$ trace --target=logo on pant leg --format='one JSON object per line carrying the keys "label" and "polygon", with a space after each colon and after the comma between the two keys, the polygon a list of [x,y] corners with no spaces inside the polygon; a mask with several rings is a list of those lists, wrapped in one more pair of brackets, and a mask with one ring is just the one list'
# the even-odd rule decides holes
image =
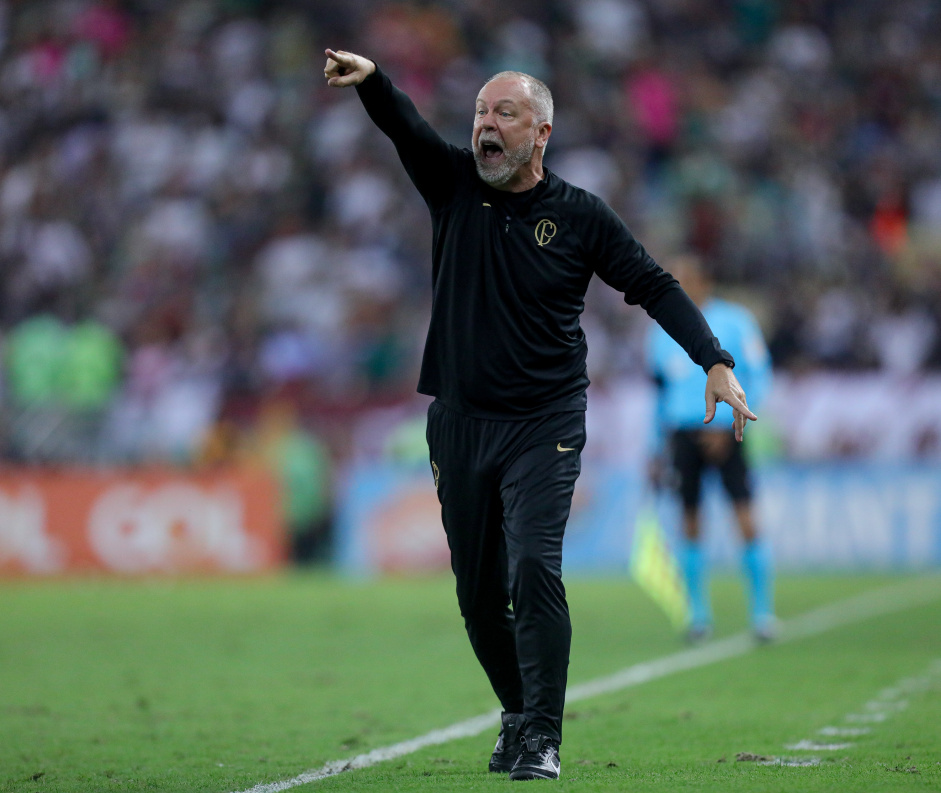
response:
{"label": "logo on pant leg", "polygon": [[576,449],[570,448],[562,447],[560,442],[557,445],[557,450],[560,452],[572,451]]}
{"label": "logo on pant leg", "polygon": [[431,463],[433,471],[435,488],[438,489],[439,483],[439,478],[440,472],[438,466],[433,460]]}

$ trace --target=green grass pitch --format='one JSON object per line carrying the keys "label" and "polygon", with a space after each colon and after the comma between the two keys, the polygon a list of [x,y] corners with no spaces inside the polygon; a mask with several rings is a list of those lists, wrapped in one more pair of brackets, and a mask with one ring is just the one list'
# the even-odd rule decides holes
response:
{"label": "green grass pitch", "polygon": [[[498,707],[464,635],[449,577],[355,582],[318,572],[248,580],[0,582],[0,791],[83,791],[244,791],[448,726]],[[937,576],[782,576],[778,582],[778,610],[785,622],[829,603],[903,583],[929,593],[921,605],[911,605],[610,693],[569,704],[564,728],[561,781],[525,783],[565,791],[941,791],[941,579]],[[583,683],[684,649],[663,616],[628,579],[571,578],[567,582],[574,629],[570,684]],[[293,790],[435,791],[501,789],[516,783],[485,771],[496,729],[300,786]],[[740,583],[729,576],[713,582],[718,639],[743,631],[746,613]],[[850,745],[837,749],[790,748],[809,742]],[[860,730],[849,738],[828,736],[827,728]],[[781,765],[812,757],[820,761],[814,766]],[[743,752],[769,761],[738,760]]]}

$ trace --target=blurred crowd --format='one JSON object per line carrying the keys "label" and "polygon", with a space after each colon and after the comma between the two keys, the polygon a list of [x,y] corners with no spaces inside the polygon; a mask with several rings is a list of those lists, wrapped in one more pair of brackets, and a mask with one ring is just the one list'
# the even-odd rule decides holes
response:
{"label": "blurred crowd", "polygon": [[[941,6],[931,0],[539,0],[464,0],[332,3],[321,0],[0,0],[0,341],[3,347],[1,440],[6,459],[42,462],[218,464],[258,445],[245,440],[273,404],[284,434],[299,433],[318,443],[307,456],[345,460],[357,442],[353,426],[364,413],[412,403],[430,298],[430,222],[388,142],[371,125],[353,92],[327,89],[321,76],[326,45],[374,57],[447,140],[469,145],[473,99],[486,77],[503,69],[523,69],[547,81],[555,95],[556,119],[545,163],[552,171],[608,200],[657,259],[691,247],[712,263],[724,294],[749,304],[763,324],[777,370],[790,376],[835,369],[911,379],[941,369],[941,24]],[[592,379],[598,387],[641,374],[645,316],[607,288],[591,290],[585,317]]]}

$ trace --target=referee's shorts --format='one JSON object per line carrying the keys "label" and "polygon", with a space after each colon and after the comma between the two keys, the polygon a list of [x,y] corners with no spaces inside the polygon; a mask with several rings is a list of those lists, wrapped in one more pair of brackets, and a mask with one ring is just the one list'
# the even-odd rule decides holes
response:
{"label": "referee's shorts", "polygon": [[699,504],[701,496],[702,476],[707,469],[714,468],[718,471],[723,485],[731,500],[736,503],[747,502],[752,498],[752,489],[747,461],[743,452],[743,444],[730,439],[719,458],[712,458],[704,441],[706,433],[715,431],[696,429],[681,429],[673,432],[671,439],[673,467],[678,478],[677,489],[684,508],[694,508]]}

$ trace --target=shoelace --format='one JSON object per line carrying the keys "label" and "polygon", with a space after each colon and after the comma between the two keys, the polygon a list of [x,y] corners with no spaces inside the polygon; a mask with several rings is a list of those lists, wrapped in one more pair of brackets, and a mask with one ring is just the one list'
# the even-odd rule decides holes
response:
{"label": "shoelace", "polygon": [[549,742],[547,741],[542,743],[539,749],[535,750],[530,750],[525,747],[520,757],[531,760],[535,759],[544,762],[548,761],[554,754],[554,746]]}

